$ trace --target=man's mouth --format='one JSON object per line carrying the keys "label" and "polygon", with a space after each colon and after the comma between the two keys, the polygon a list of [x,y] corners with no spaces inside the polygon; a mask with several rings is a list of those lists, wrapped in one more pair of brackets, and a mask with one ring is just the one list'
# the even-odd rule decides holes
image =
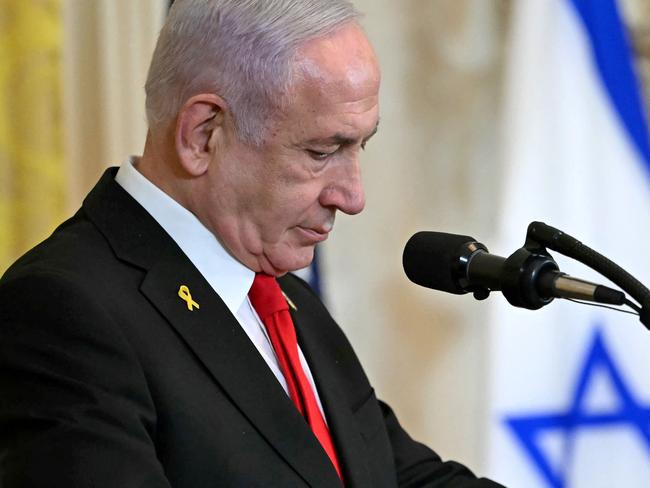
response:
{"label": "man's mouth", "polygon": [[332,228],[332,224],[327,226],[322,226],[314,228],[310,228],[299,226],[297,228],[301,233],[311,241],[315,243],[321,242],[326,240]]}

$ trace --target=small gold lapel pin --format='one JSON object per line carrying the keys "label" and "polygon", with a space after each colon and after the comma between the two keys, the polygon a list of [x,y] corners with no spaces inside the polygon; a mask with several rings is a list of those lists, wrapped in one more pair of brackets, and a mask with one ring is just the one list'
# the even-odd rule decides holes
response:
{"label": "small gold lapel pin", "polygon": [[195,306],[196,309],[201,309],[198,303],[194,301],[188,287],[185,284],[179,287],[178,296],[187,303],[187,307],[189,311],[193,311]]}
{"label": "small gold lapel pin", "polygon": [[295,311],[297,311],[297,307],[296,306],[288,296],[283,292],[282,293],[289,306]]}

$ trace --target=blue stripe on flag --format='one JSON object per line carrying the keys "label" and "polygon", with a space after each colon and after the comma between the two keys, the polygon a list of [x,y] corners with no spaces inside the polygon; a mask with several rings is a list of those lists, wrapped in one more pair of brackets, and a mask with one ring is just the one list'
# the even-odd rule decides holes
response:
{"label": "blue stripe on flag", "polygon": [[630,47],[617,5],[616,0],[570,0],[575,7],[585,26],[590,39],[597,66],[607,91],[628,133],[641,155],[645,167],[650,173],[650,145],[648,137],[648,127],[638,81],[633,66],[633,62]]}
{"label": "blue stripe on flag", "polygon": [[319,256],[318,245],[314,249],[314,256],[313,260],[311,264],[311,275],[309,279],[309,283],[311,287],[322,300],[323,298],[322,290],[321,285],[321,277],[319,260]]}

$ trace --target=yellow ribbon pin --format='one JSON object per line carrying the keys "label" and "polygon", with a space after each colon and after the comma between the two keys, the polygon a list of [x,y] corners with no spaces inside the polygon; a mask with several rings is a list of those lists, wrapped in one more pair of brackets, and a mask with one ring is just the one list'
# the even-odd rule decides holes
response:
{"label": "yellow ribbon pin", "polygon": [[185,284],[179,287],[178,296],[187,303],[188,310],[192,312],[195,306],[197,310],[201,308],[198,303],[194,301],[188,287]]}

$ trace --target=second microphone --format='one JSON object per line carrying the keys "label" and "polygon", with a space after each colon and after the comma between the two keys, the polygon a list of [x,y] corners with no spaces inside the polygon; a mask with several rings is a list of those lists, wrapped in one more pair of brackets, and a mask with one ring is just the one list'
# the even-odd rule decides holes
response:
{"label": "second microphone", "polygon": [[618,305],[622,304],[626,296],[620,291],[572,277],[560,271],[552,257],[544,249],[536,253],[522,247],[507,258],[488,253],[487,247],[468,236],[429,231],[417,233],[410,238],[405,247],[403,255],[403,265],[406,274],[411,281],[422,286],[456,294],[473,293],[477,299],[485,299],[491,291],[501,291],[512,305],[530,309],[537,309],[549,303],[555,298],[569,298]]}

